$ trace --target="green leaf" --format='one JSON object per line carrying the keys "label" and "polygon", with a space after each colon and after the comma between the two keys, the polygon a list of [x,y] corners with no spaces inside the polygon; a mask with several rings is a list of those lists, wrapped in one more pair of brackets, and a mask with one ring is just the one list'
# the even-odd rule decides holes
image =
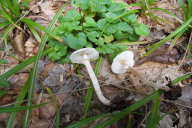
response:
{"label": "green leaf", "polygon": [[113,44],[109,43],[107,45],[107,51],[105,51],[109,54],[114,53],[116,49],[116,48]]}
{"label": "green leaf", "polygon": [[119,39],[123,37],[124,36],[122,32],[119,30],[117,30],[114,34],[115,39]]}
{"label": "green leaf", "polygon": [[149,35],[149,29],[145,24],[141,24],[137,26],[136,25],[135,30],[136,34],[140,35],[144,35],[148,37]]}
{"label": "green leaf", "polygon": [[103,30],[103,29],[107,22],[106,23],[106,19],[102,18],[104,19],[101,19],[97,21],[97,25],[99,29],[99,30]]}
{"label": "green leaf", "polygon": [[140,37],[140,35],[139,35],[134,32],[132,33],[134,34],[129,34],[128,37],[130,40],[135,41],[139,39]]}
{"label": "green leaf", "polygon": [[117,31],[117,26],[114,24],[110,24],[105,28],[104,32],[107,36],[111,35]]}
{"label": "green leaf", "polygon": [[53,51],[48,54],[51,61],[53,61],[61,59],[61,57],[62,57],[66,54],[67,50],[67,46],[66,46],[62,44],[58,41],[57,41],[54,39],[50,39],[49,44],[50,47],[54,48],[54,51]]}
{"label": "green leaf", "polygon": [[89,0],[72,0],[71,3],[73,7],[77,8],[81,7],[83,9],[88,9],[89,8],[88,1]]}
{"label": "green leaf", "polygon": [[94,17],[96,14],[96,12],[92,12],[90,9],[86,10],[83,10],[82,8],[81,12],[81,16],[85,15],[83,16],[88,17]]}
{"label": "green leaf", "polygon": [[81,19],[81,16],[78,11],[71,9],[67,11],[64,18],[65,18],[65,21],[69,22],[73,21],[77,21]]}
{"label": "green leaf", "polygon": [[88,32],[87,35],[88,39],[93,42],[96,42],[97,41],[96,37],[99,37],[99,33],[96,31],[91,31],[93,32]]}
{"label": "green leaf", "polygon": [[65,34],[66,37],[69,33],[71,33],[73,29],[73,26],[71,22],[63,22],[65,23],[61,23],[57,28],[57,32],[60,34],[66,33]]}
{"label": "green leaf", "polygon": [[106,12],[107,10],[105,6],[105,4],[106,4],[110,5],[111,4],[111,0],[89,0],[88,3],[91,9],[91,11],[102,12]]}
{"label": "green leaf", "polygon": [[66,55],[56,62],[58,62],[60,64],[64,64],[65,62],[69,64],[71,64],[70,55],[67,51]]}
{"label": "green leaf", "polygon": [[114,19],[119,15],[116,14],[111,12],[107,12],[106,15],[106,21],[108,22],[113,21],[110,23],[116,23],[120,21],[120,18],[116,19],[117,20],[111,21]]}
{"label": "green leaf", "polygon": [[85,46],[87,48],[93,48],[93,46],[91,42],[87,42]]}
{"label": "green leaf", "polygon": [[102,47],[102,53],[105,54],[107,53],[107,47],[108,46],[104,45]]}
{"label": "green leaf", "polygon": [[5,91],[0,90],[0,98],[4,96],[6,93]]}
{"label": "green leaf", "polygon": [[75,36],[71,34],[70,33],[67,37],[67,44],[70,46],[68,47],[72,47],[71,48],[76,50],[84,47],[87,41],[86,39],[86,35],[83,33],[81,32],[79,33]]}
{"label": "green leaf", "polygon": [[99,42],[101,47],[102,46],[104,45],[104,39],[102,38],[100,38],[100,41],[98,40],[94,43],[97,45],[99,45]]}
{"label": "green leaf", "polygon": [[9,83],[5,80],[1,80],[0,83],[0,87],[9,87]]}
{"label": "green leaf", "polygon": [[132,33],[133,32],[133,28],[130,26],[125,22],[121,22],[117,23],[117,29],[123,31],[129,32]]}
{"label": "green leaf", "polygon": [[113,35],[107,36],[104,35],[104,42],[109,43],[113,41],[114,40],[114,36]]}
{"label": "green leaf", "polygon": [[[124,21],[129,22],[135,22],[137,20],[137,16],[134,14],[129,14],[127,15],[126,15],[122,17]],[[129,12],[127,10],[124,12]]]}
{"label": "green leaf", "polygon": [[4,59],[1,59],[0,62],[0,64],[4,64],[7,63],[8,60]]}
{"label": "green leaf", "polygon": [[5,34],[0,34],[0,37],[3,37],[4,35]]}
{"label": "green leaf", "polygon": [[93,18],[91,17],[85,17],[85,21],[87,21],[83,23],[83,26],[86,27],[97,27],[97,25]]}
{"label": "green leaf", "polygon": [[72,23],[73,29],[78,30],[82,30],[82,26],[79,26],[80,22],[81,21],[73,21]]}
{"label": "green leaf", "polygon": [[58,19],[59,21],[59,23],[61,23],[65,22],[65,19],[61,14]]}
{"label": "green leaf", "polygon": [[123,7],[122,4],[118,3],[115,3],[111,4],[111,5],[107,10],[110,12],[112,12],[118,15],[122,14],[125,10],[124,8],[122,9],[119,8]]}

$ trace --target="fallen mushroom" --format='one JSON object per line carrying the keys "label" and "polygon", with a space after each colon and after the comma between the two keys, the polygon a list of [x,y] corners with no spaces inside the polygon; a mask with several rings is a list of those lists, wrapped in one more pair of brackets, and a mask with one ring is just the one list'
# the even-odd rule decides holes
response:
{"label": "fallen mushroom", "polygon": [[121,74],[126,72],[128,70],[132,73],[144,83],[149,86],[152,87],[159,89],[162,89],[166,91],[169,91],[170,89],[169,87],[159,84],[151,82],[147,80],[143,77],[135,70],[132,68],[134,65],[134,55],[132,51],[126,51],[124,52],[123,52],[115,57],[112,64],[111,68],[113,72],[117,74]]}
{"label": "fallen mushroom", "polygon": [[99,56],[99,54],[96,49],[92,48],[84,48],[79,50],[78,50],[72,53],[70,57],[70,58],[73,63],[77,63],[84,64],[86,67],[93,84],[94,88],[99,100],[104,104],[107,105],[111,105],[110,100],[106,99],[103,95],[100,88],[99,84],[94,72],[93,72],[92,68],[90,64],[90,60],[93,59],[98,58]]}

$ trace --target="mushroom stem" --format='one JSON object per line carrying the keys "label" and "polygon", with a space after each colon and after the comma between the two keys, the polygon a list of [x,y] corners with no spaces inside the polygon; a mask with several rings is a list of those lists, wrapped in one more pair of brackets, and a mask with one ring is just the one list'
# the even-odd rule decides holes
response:
{"label": "mushroom stem", "polygon": [[85,65],[87,69],[88,72],[93,84],[95,91],[97,95],[97,96],[102,103],[106,105],[111,105],[110,100],[106,99],[103,95],[100,88],[99,84],[94,72],[93,72],[92,68],[88,59],[86,59],[80,62]]}
{"label": "mushroom stem", "polygon": [[160,84],[154,83],[147,80],[143,77],[135,70],[131,67],[129,66],[128,70],[132,73],[138,77],[136,78],[139,78],[142,82],[151,87],[158,88],[156,89],[161,89],[166,91],[170,91],[170,88],[166,86],[164,86]]}

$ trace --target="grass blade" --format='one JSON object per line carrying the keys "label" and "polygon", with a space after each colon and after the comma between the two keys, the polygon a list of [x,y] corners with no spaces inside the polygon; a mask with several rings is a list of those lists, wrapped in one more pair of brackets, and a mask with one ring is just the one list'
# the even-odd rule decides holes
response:
{"label": "grass blade", "polygon": [[[44,48],[44,46],[47,40],[48,36],[49,35],[45,34],[42,40],[42,43],[40,45],[36,58],[33,69],[32,74],[31,81],[28,98],[31,99],[33,97],[35,84],[37,75],[38,67],[38,61],[40,58]],[[63,10],[66,6],[70,0],[68,0],[59,10],[53,19],[48,27],[48,29],[46,29],[43,27],[44,30],[50,34],[52,32],[50,32],[52,29],[55,23],[62,12]],[[28,109],[25,114],[25,121],[24,119],[23,127],[27,127],[29,117],[30,113],[30,109]],[[31,21],[31,20],[24,19],[22,20],[28,23],[31,23],[29,22],[34,23],[32,22]],[[27,106],[31,106],[32,102],[33,101],[28,101],[27,104]],[[35,23],[31,25],[38,25],[36,26],[35,27],[39,26],[41,27],[43,26],[40,26],[40,25],[34,22]]]}
{"label": "grass blade", "polygon": [[186,7],[185,6],[185,5],[182,0],[178,0],[179,3],[182,8],[184,13],[185,21],[187,21],[189,17],[188,16],[188,12]]}
{"label": "grass blade", "polygon": [[155,94],[155,99],[151,109],[150,115],[149,115],[146,128],[153,128],[157,127],[158,121],[159,123],[159,117],[160,119],[159,114],[159,108],[160,100],[158,92],[153,88],[154,96]]}
{"label": "grass blade", "polygon": [[78,128],[90,122],[103,117],[113,115],[117,113],[107,113],[109,114],[105,114],[96,116],[82,120],[71,125],[66,127],[67,128]]}
{"label": "grass blade", "polygon": [[[31,76],[30,74],[27,80],[19,94],[15,102],[18,102],[23,100],[27,93],[29,87],[30,81],[30,76]],[[10,115],[6,125],[6,128],[11,128],[16,115],[16,112],[12,112]],[[15,103],[13,107],[18,107],[22,104],[21,103],[17,103],[16,105]]]}
{"label": "grass blade", "polygon": [[6,21],[1,23],[0,24],[0,28],[2,28],[2,27],[12,24],[8,21]]}
{"label": "grass blade", "polygon": [[[14,74],[28,65],[35,61],[36,57],[37,56],[34,56],[28,59],[29,60],[24,61],[18,65],[13,68],[2,75],[0,77],[0,81],[2,81],[7,78],[8,78]],[[46,50],[42,53],[41,57],[42,57],[51,52],[55,49],[51,48]]]}
{"label": "grass blade", "polygon": [[52,102],[49,102],[45,103],[37,105],[28,106],[16,107],[0,107],[0,113],[4,113],[13,112],[21,111],[34,108],[39,107],[45,105],[49,103],[50,103]]}
{"label": "grass blade", "polygon": [[[86,95],[85,104],[84,110],[83,119],[85,119],[87,114],[88,110],[92,95],[93,91],[94,88],[89,88]],[[100,63],[101,65],[102,56],[102,54],[98,59],[94,69],[94,72],[97,78],[97,76],[99,71]],[[90,81],[89,87],[93,87],[92,81],[91,83]]]}
{"label": "grass blade", "polygon": [[17,13],[18,18],[20,18],[20,11],[17,0],[13,0],[13,4],[15,9],[14,8],[16,15]]}
{"label": "grass blade", "polygon": [[153,45],[152,46],[152,47],[142,58],[150,54],[158,48],[167,41],[175,36],[181,31],[183,31],[187,29],[189,24],[192,22],[192,17],[190,17],[187,21],[176,30],[171,34],[159,42]]}
{"label": "grass blade", "polygon": [[56,105],[56,126],[54,127],[59,128],[60,122],[60,114],[58,104],[53,93],[52,92],[50,88],[46,87],[45,87],[47,91],[48,91]]}
{"label": "grass blade", "polygon": [[4,0],[5,4],[6,2],[7,7],[10,11],[10,13],[11,11],[13,15],[14,14],[19,17],[20,17],[20,16],[16,10],[14,8],[10,0]]}
{"label": "grass blade", "polygon": [[192,15],[192,0],[188,0],[188,4],[189,12],[189,17],[191,17]]}
{"label": "grass blade", "polygon": [[29,28],[39,43],[41,43],[41,38],[37,32],[30,24],[26,24]]}

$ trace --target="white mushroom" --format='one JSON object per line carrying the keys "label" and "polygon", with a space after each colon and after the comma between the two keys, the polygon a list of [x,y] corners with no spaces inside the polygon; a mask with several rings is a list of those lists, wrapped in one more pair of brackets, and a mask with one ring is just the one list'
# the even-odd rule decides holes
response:
{"label": "white mushroom", "polygon": [[128,70],[135,75],[143,82],[147,85],[151,87],[157,88],[158,89],[162,89],[166,91],[169,91],[170,89],[169,87],[159,84],[151,82],[147,80],[143,77],[135,70],[132,68],[134,65],[134,55],[132,51],[127,51],[123,52],[115,57],[112,64],[111,68],[113,72],[117,74],[121,74],[126,72]]}
{"label": "white mushroom", "polygon": [[100,88],[99,84],[94,72],[93,72],[92,68],[90,64],[90,60],[93,59],[98,58],[99,56],[99,54],[96,49],[92,48],[84,48],[79,50],[78,50],[72,53],[70,57],[70,58],[73,63],[77,63],[84,64],[86,67],[93,84],[95,91],[99,99],[102,103],[106,105],[111,105],[110,100],[106,99],[103,95]]}

